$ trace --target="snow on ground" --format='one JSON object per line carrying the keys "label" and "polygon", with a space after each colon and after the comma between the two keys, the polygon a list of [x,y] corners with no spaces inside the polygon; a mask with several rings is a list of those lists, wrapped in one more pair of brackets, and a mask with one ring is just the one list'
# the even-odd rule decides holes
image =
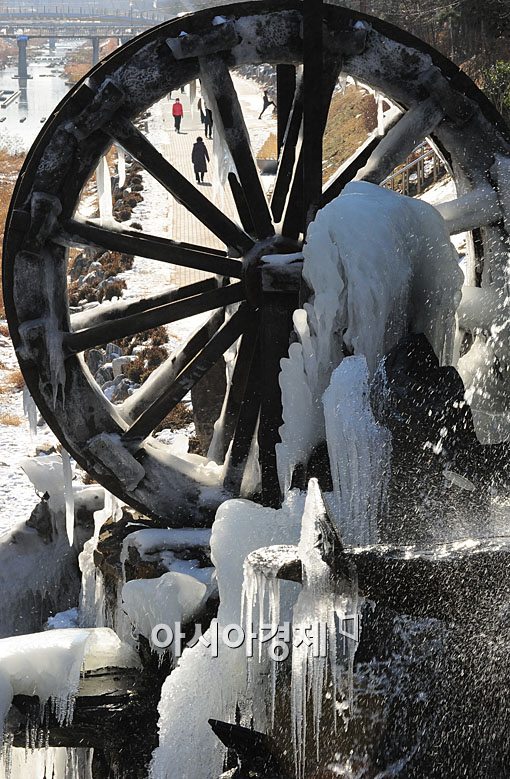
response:
{"label": "snow on ground", "polygon": [[[31,483],[19,465],[19,460],[26,455],[34,453],[36,445],[55,444],[56,440],[46,424],[38,428],[36,438],[32,439],[28,423],[23,411],[23,394],[21,390],[12,389],[10,385],[18,370],[18,364],[9,338],[0,335],[0,538],[15,525],[28,519],[31,512],[39,500]],[[5,322],[0,321],[0,326],[5,327]]]}

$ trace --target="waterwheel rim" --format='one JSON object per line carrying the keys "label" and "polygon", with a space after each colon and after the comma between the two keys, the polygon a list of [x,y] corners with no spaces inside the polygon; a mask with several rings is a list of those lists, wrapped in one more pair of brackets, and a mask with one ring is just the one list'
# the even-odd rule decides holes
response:
{"label": "waterwheel rim", "polygon": [[[228,71],[241,64],[301,65],[303,48],[301,36],[302,3],[240,3],[203,11],[165,23],[131,41],[94,68],[61,103],[40,134],[28,156],[15,189],[7,221],[3,273],[6,312],[13,341],[28,388],[50,427],[77,462],[105,487],[138,510],[171,524],[209,524],[219,500],[236,492],[256,430],[270,485],[265,502],[276,505],[278,493],[274,445],[278,438],[278,364],[289,330],[272,345],[275,322],[287,320],[296,300],[272,298],[264,307],[247,271],[257,264],[265,241],[268,251],[292,251],[301,242],[309,211],[299,170],[302,114],[306,131],[307,111],[298,77],[288,116],[287,133],[271,203],[265,198],[246,137],[236,138],[239,103]],[[323,74],[324,116],[312,132],[321,139],[331,98],[340,70],[371,86],[403,109],[402,117],[362,149],[324,187],[313,207],[328,204],[354,176],[379,184],[411,150],[406,144],[432,136],[449,162],[460,196],[486,186],[495,156],[510,154],[505,125],[488,100],[457,67],[419,40],[384,22],[340,7],[324,5],[326,67]],[[86,349],[129,333],[135,325],[129,314],[118,320],[117,336],[107,337],[103,321],[73,333],[67,299],[67,254],[64,244],[77,233],[93,245],[124,250],[128,239],[136,254],[160,261],[163,255],[218,273],[231,282],[186,291],[163,304],[159,299],[141,313],[146,324],[166,324],[185,312],[212,311],[240,303],[232,318],[220,322],[213,312],[210,322],[215,336],[184,345],[183,370],[172,378],[172,386],[150,397],[145,411],[131,420],[108,401],[76,355]],[[133,125],[132,120],[167,94],[194,78],[203,77],[214,95],[245,202],[238,199],[239,226],[197,192]],[[82,188],[113,141],[118,142],[225,243],[229,250],[221,253],[205,247],[190,248],[146,235],[126,235],[77,222],[74,216]],[[204,371],[240,338],[237,399],[233,398],[235,422],[231,430],[233,461],[224,490],[207,491],[208,483],[153,446],[150,432]],[[266,415],[259,422],[261,370],[269,390]],[[200,56],[179,49],[179,35],[184,28]],[[62,391],[54,392],[55,371],[62,376]],[[228,20],[214,28],[211,21],[221,15]],[[464,228],[478,230],[481,224],[462,224]],[[265,372],[260,362],[269,352]],[[402,133],[406,121],[414,131]],[[209,34],[208,49],[199,49]],[[240,262],[247,255],[257,262]]]}

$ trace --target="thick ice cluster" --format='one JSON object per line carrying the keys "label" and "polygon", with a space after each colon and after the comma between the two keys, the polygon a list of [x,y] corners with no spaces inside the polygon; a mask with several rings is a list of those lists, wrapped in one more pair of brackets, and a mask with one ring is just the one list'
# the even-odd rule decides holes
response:
{"label": "thick ice cluster", "polygon": [[75,698],[78,691],[81,671],[110,666],[127,667],[139,665],[138,656],[122,643],[112,630],[105,628],[92,629],[60,629],[8,638],[0,640],[0,736],[3,736],[3,725],[14,695],[37,696],[42,710],[49,702],[59,724],[69,724],[72,720]]}
{"label": "thick ice cluster", "polygon": [[304,251],[304,277],[312,292],[310,302],[294,313],[294,326],[299,340],[289,348],[289,358],[282,361],[283,426],[280,430],[282,441],[277,448],[278,467],[282,489],[288,491],[295,466],[307,461],[315,446],[328,439],[322,399],[335,369],[347,355],[364,355],[371,378],[381,356],[409,331],[425,333],[443,363],[449,363],[453,356],[456,308],[459,301],[462,278],[457,256],[442,218],[432,206],[365,182],[349,183],[342,195],[319,212],[309,229]]}
{"label": "thick ice cluster", "polygon": [[[143,635],[149,642],[152,649],[158,652],[164,652],[165,648],[154,642],[153,630],[159,625],[168,625],[174,632],[177,624],[184,625],[192,620],[199,611],[207,591],[206,585],[190,575],[171,571],[157,578],[151,579],[135,579],[128,582],[122,587],[122,604],[136,636]],[[174,648],[174,643],[168,648],[171,652]]]}

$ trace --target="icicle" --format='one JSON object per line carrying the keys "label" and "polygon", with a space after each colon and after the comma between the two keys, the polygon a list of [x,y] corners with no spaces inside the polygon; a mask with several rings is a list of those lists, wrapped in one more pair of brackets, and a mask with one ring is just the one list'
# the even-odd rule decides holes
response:
{"label": "icicle", "polygon": [[37,434],[37,427],[38,409],[26,385],[23,386],[23,410],[29,424],[29,426],[31,441],[33,442]]}
{"label": "icicle", "polygon": [[70,458],[68,452],[62,447],[61,452],[62,460],[63,484],[65,504],[66,522],[66,531],[70,546],[72,546],[74,541],[74,498],[72,481],[73,476]]}
{"label": "icicle", "polygon": [[104,627],[106,623],[104,583],[102,573],[96,567],[94,561],[94,552],[97,547],[101,528],[106,520],[112,517],[117,521],[122,514],[122,509],[118,500],[109,492],[104,490],[104,508],[94,512],[94,534],[84,545],[83,550],[80,554],[78,559],[82,577],[79,614],[79,624],[83,627]]}
{"label": "icicle", "polygon": [[125,157],[125,151],[121,146],[117,145],[115,146],[117,153],[117,159],[118,181],[118,188],[122,189],[125,183],[126,172]]}
{"label": "icicle", "polygon": [[326,435],[334,490],[342,538],[349,544],[365,545],[377,542],[377,523],[384,500],[389,477],[391,457],[391,433],[375,421],[371,410],[368,394],[368,368],[364,356],[345,358],[332,375],[330,384],[323,397],[324,414],[326,425]]}
{"label": "icicle", "polygon": [[[310,479],[302,520],[302,529],[298,549],[303,571],[303,586],[293,610],[293,625],[294,637],[292,658],[291,701],[292,728],[296,776],[301,779],[305,776],[308,714],[308,701],[311,701],[317,758],[319,754],[322,705],[329,673],[333,684],[333,706],[336,715],[337,686],[342,686],[342,695],[347,698],[346,709],[352,704],[352,669],[357,640],[356,629],[350,638],[344,626],[351,619],[357,627],[360,606],[355,585],[344,584],[345,592],[339,592],[338,583],[333,582],[330,568],[323,559],[317,543],[317,521],[324,511],[321,493],[316,479]],[[339,654],[339,637],[342,637]]]}
{"label": "icicle", "polygon": [[111,179],[108,164],[105,156],[103,155],[96,169],[96,181],[99,203],[100,220],[101,226],[105,226],[111,223],[113,216],[112,202]]}

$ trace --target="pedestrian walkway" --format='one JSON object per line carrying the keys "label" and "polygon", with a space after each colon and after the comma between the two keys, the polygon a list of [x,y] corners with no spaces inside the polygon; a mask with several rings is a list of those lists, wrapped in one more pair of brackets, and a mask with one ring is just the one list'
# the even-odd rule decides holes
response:
{"label": "pedestrian walkway", "polygon": [[[196,184],[198,190],[234,221],[240,223],[228,183],[223,187],[220,180],[221,170],[225,162],[225,149],[222,140],[213,127],[213,140],[206,139],[196,100],[190,105],[189,92],[187,88],[185,92],[173,91],[171,99],[162,100],[153,107],[149,127],[149,137],[166,159],[174,166],[191,182],[195,184],[195,176],[191,158],[193,144],[199,136],[203,138],[210,156],[210,161],[203,185]],[[162,218],[165,223],[165,233],[174,240],[212,248],[225,249],[224,244],[184,207],[178,203],[168,194],[165,202],[158,202]],[[271,131],[276,132],[276,119],[267,112],[262,120],[258,120],[262,102],[260,87],[254,82],[234,77],[236,87],[256,153]],[[203,278],[209,274],[184,268],[174,268],[173,281],[180,286]],[[171,106],[177,96],[185,108],[180,133],[175,132]],[[226,171],[222,174],[226,180]]]}

